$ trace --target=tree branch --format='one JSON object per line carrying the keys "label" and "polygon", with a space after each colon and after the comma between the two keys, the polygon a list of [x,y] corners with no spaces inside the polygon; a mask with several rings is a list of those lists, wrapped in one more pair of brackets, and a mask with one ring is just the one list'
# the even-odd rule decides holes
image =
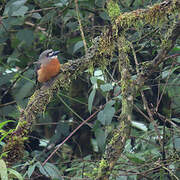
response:
{"label": "tree branch", "polygon": [[[104,63],[104,57],[111,55],[114,51],[118,43],[122,44],[121,49],[119,46],[119,56],[127,57],[126,53],[123,49],[125,44],[123,40],[118,41],[120,32],[125,33],[128,28],[136,25],[136,23],[144,21],[145,24],[149,23],[155,27],[159,24],[157,23],[163,20],[167,22],[166,16],[177,12],[180,8],[180,4],[179,0],[168,0],[144,10],[141,9],[131,12],[120,14],[114,21],[113,26],[100,36],[95,39],[92,47],[88,49],[86,56],[73,61],[71,60],[67,63],[63,65],[60,74],[55,79],[49,87],[43,86],[33,94],[29,100],[27,107],[21,111],[19,122],[13,134],[9,135],[7,142],[4,148],[4,152],[8,155],[5,158],[8,163],[13,163],[22,158],[24,151],[24,141],[27,140],[27,136],[30,131],[38,113],[44,112],[46,107],[54,95],[62,88],[68,88],[72,79],[74,79],[78,76],[93,63],[94,65],[98,66]],[[130,127],[128,127],[131,120],[130,115],[131,115],[133,100],[133,94],[136,87],[132,84],[130,79],[129,63],[124,61],[124,59],[120,59],[121,63],[121,75],[122,87],[124,95],[122,110],[123,112],[119,118],[120,124],[115,131],[117,136],[113,136],[111,140],[112,143],[108,145],[107,149],[113,148],[112,154],[107,152],[105,158],[109,164],[103,167],[99,167],[102,173],[99,173],[99,180],[103,177],[109,178],[107,172],[105,173],[106,168],[111,171],[116,163],[117,159],[121,154],[127,139],[130,132]],[[157,67],[163,60],[167,54],[172,48],[174,45],[176,40],[180,33],[179,28],[179,21],[167,36],[168,41],[160,48],[162,48],[156,58],[150,62],[150,67]],[[139,89],[146,79],[142,78],[140,82],[136,82]],[[147,77],[151,74],[149,71],[147,75],[143,74],[143,76]],[[103,166],[103,161],[101,161],[101,162]]]}

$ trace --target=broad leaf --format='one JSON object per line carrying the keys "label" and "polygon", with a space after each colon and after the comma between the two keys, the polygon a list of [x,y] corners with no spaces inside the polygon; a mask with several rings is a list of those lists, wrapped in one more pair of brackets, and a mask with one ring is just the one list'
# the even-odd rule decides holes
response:
{"label": "broad leaf", "polygon": [[4,160],[0,159],[0,176],[2,180],[8,180],[7,168],[5,163]]}
{"label": "broad leaf", "polygon": [[56,179],[61,180],[62,179],[61,176],[60,172],[56,166],[50,163],[46,163],[44,167],[45,170],[53,180],[55,177]]}
{"label": "broad leaf", "polygon": [[26,43],[26,45],[30,46],[32,43],[34,39],[34,36],[33,31],[26,29],[18,31],[17,36],[17,38],[21,41]]}
{"label": "broad leaf", "polygon": [[96,89],[94,87],[90,94],[88,100],[88,109],[91,114],[92,108],[92,107],[94,99],[96,93]]}
{"label": "broad leaf", "polygon": [[97,118],[103,125],[107,125],[111,124],[113,116],[114,116],[115,112],[115,108],[111,106],[116,102],[112,101],[109,101],[111,102],[107,103],[104,109],[98,113]]}
{"label": "broad leaf", "polygon": [[75,53],[84,46],[83,41],[79,41],[74,45],[73,49],[73,53]]}
{"label": "broad leaf", "polygon": [[108,83],[107,84],[101,85],[100,84],[100,88],[101,88],[103,92],[107,92],[113,89],[113,88],[112,84]]}
{"label": "broad leaf", "polygon": [[23,179],[22,175],[18,172],[10,168],[8,168],[9,175],[13,175],[16,179],[20,180],[24,180]]}
{"label": "broad leaf", "polygon": [[97,142],[98,146],[102,152],[103,151],[104,151],[106,139],[106,135],[104,131],[101,129],[99,128],[95,130],[95,135]]}

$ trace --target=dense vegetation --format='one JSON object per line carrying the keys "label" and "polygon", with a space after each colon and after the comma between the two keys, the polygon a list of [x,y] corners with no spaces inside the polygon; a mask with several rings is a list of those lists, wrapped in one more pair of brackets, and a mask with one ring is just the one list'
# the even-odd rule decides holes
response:
{"label": "dense vegetation", "polygon": [[[180,60],[180,0],[106,0],[11,0],[7,1],[3,0],[0,3],[0,96],[0,175],[2,180],[13,179],[92,179],[110,179],[115,180],[134,179],[180,179]],[[59,60],[62,65],[59,75],[47,85],[37,84],[34,62],[38,60],[40,53],[46,49],[60,50]]]}

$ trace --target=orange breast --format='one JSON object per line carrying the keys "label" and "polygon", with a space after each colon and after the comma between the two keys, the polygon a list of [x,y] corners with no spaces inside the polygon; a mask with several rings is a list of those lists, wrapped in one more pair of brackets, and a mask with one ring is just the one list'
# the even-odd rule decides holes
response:
{"label": "orange breast", "polygon": [[45,82],[49,80],[53,77],[57,75],[59,73],[60,69],[60,64],[58,59],[52,59],[48,64],[44,65],[42,64],[40,68],[37,72],[38,76],[38,81],[41,82]]}

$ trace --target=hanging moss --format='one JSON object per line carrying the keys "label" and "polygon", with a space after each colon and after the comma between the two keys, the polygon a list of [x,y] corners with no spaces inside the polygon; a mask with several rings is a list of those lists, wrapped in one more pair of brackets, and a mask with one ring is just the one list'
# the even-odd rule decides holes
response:
{"label": "hanging moss", "polygon": [[136,10],[132,12],[128,12],[121,14],[116,18],[115,22],[116,26],[123,28],[124,30],[129,28],[130,27],[135,27],[139,25],[139,23],[142,25],[149,24],[153,26],[154,27],[160,26],[161,27],[166,21],[170,21],[169,20],[167,17],[168,15],[172,15],[174,16],[175,14],[178,15],[180,9],[180,5],[178,0],[174,0],[174,1],[167,2],[163,2],[159,4],[156,4],[151,7],[150,7],[147,9],[142,9]]}
{"label": "hanging moss", "polygon": [[5,153],[4,152],[5,156],[6,157],[2,157],[6,160],[7,163],[8,161],[8,165],[11,165],[12,162],[13,164],[16,159],[16,161],[23,157],[24,151],[24,141],[28,139],[26,137],[25,139],[20,136],[13,136],[9,139],[9,143],[5,146],[3,150]]}
{"label": "hanging moss", "polygon": [[118,16],[119,16],[121,12],[120,11],[119,5],[112,0],[110,1],[109,1],[107,5],[107,9],[109,16],[111,19],[112,20],[113,20]]}

